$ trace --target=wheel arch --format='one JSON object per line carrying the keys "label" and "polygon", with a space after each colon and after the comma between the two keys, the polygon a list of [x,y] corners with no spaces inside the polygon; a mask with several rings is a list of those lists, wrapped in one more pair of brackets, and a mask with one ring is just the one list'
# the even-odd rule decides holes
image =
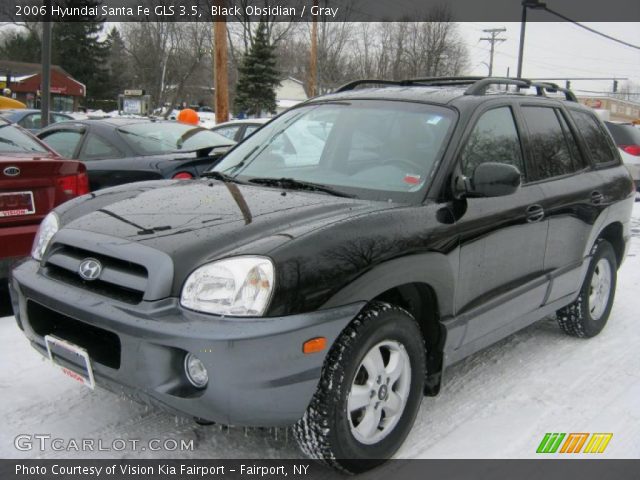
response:
{"label": "wheel arch", "polygon": [[625,248],[624,231],[622,223],[618,221],[616,221],[609,224],[601,230],[596,240],[601,239],[607,240],[612,246],[616,255],[617,267],[619,268],[624,257]]}
{"label": "wheel arch", "polygon": [[446,255],[436,252],[408,256],[386,262],[370,270],[340,290],[325,304],[324,308],[334,307],[360,301],[370,302],[375,301],[384,301],[404,308],[414,316],[420,325],[427,351],[427,377],[425,387],[425,394],[434,395],[439,391],[442,374],[444,345],[446,340],[446,329],[440,320],[452,315],[455,288],[454,275],[456,267]]}

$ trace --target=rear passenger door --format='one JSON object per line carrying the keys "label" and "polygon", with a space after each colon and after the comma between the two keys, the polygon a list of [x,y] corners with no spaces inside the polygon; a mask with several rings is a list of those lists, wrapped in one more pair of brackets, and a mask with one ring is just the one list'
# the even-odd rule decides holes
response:
{"label": "rear passenger door", "polygon": [[575,293],[581,287],[581,271],[584,254],[595,221],[602,207],[603,195],[600,176],[592,168],[589,160],[579,143],[576,129],[566,111],[558,106],[522,103],[520,109],[526,128],[529,148],[532,180],[538,184],[544,193],[542,205],[549,224],[544,261],[544,269],[550,276],[552,283],[545,305]]}

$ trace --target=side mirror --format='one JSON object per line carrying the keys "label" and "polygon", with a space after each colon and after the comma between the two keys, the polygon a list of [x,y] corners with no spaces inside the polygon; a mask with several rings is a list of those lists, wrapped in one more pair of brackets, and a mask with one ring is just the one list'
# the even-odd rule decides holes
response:
{"label": "side mirror", "polygon": [[474,171],[472,178],[465,184],[466,193],[470,196],[489,197],[496,197],[509,195],[515,193],[521,185],[521,174],[517,167],[508,164],[492,162],[486,162],[477,166]]}

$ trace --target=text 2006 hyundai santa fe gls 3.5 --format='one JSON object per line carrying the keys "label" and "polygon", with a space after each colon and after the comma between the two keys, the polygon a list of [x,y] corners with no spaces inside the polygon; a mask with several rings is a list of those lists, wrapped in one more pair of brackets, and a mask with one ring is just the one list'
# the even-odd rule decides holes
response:
{"label": "text 2006 hyundai santa fe gls 3.5", "polygon": [[[409,432],[423,396],[437,394],[445,367],[544,317],[555,314],[563,331],[578,337],[592,337],[602,331],[612,309],[618,268],[626,253],[634,195],[631,178],[602,122],[570,93],[555,86],[514,79],[442,78],[398,82],[374,82],[372,89],[355,82],[284,113],[237,146],[204,178],[191,181],[153,181],[106,189],[65,203],[43,221],[30,258],[14,270],[11,286],[17,322],[35,348],[84,383],[123,392],[197,418],[234,425],[278,426],[292,424],[302,451],[336,467],[356,473],[390,458]],[[493,87],[505,84],[531,94],[506,93]]]}

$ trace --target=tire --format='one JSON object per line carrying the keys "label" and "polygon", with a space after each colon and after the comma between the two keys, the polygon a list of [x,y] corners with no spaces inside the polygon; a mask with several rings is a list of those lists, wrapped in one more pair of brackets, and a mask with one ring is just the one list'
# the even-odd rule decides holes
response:
{"label": "tire", "polygon": [[[385,303],[377,302],[369,305],[345,328],[332,347],[325,360],[318,387],[303,417],[294,427],[294,435],[303,453],[334,468],[351,473],[359,473],[373,468],[392,456],[400,446],[412,427],[422,399],[426,368],[426,351],[420,327],[411,314],[402,308]],[[369,371],[383,374],[371,376]],[[402,364],[405,368],[392,368]]]}
{"label": "tire", "polygon": [[[607,323],[614,300],[616,287],[617,259],[612,245],[604,239],[599,239],[592,249],[592,256],[586,276],[577,299],[571,304],[557,312],[557,320],[562,330],[569,335],[580,338],[590,338],[599,334]],[[608,277],[608,285],[603,285],[603,281]]]}

